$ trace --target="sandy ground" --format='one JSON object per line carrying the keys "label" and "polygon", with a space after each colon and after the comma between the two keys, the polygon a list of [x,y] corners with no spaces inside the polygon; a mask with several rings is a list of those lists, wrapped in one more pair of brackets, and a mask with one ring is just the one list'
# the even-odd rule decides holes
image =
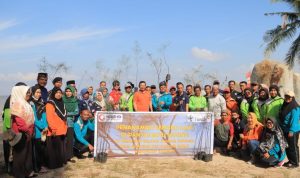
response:
{"label": "sandy ground", "polygon": [[[248,164],[245,162],[232,157],[228,157],[217,154],[213,156],[213,161],[208,163],[201,161],[196,161],[189,157],[151,158],[109,158],[107,163],[101,164],[103,163],[94,162],[93,159],[89,159],[79,160],[75,157],[76,163],[69,163],[63,168],[52,170],[46,174],[41,174],[37,177],[78,177],[82,178],[87,177],[123,178],[135,177],[150,178],[166,177],[171,178],[180,178],[187,177],[185,178],[204,177],[231,177],[260,178],[264,177],[277,178],[283,177],[284,178],[300,178],[300,168],[295,169],[279,168],[263,168]],[[2,142],[1,139],[0,158],[0,177],[12,177],[4,173],[4,166]],[[2,123],[0,123],[1,131],[2,133]]]}

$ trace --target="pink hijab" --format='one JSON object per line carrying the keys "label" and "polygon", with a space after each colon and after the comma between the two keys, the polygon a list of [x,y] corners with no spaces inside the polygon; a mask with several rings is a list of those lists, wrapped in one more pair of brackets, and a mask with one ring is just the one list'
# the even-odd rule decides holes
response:
{"label": "pink hijab", "polygon": [[33,110],[31,106],[26,100],[26,95],[29,88],[28,86],[14,86],[12,89],[10,103],[10,107],[11,115],[13,115],[17,116],[21,118],[25,121],[28,126],[33,124],[34,122],[34,115]]}

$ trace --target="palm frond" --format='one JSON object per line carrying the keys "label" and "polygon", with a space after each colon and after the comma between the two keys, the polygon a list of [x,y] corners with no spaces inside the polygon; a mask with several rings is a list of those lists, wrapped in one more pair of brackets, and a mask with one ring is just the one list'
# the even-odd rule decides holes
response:
{"label": "palm frond", "polygon": [[268,30],[265,34],[263,38],[265,42],[266,44],[267,42],[266,48],[264,53],[266,55],[274,51],[281,42],[285,40],[293,38],[297,30],[297,26],[298,28],[300,25],[300,21],[298,21],[291,23],[287,24],[285,29],[281,29],[283,28],[281,26],[277,26],[277,27],[271,30]]}
{"label": "palm frond", "polygon": [[299,56],[300,48],[300,34],[293,42],[291,46],[292,47],[290,47],[285,59],[286,64],[290,67],[288,68],[292,68],[293,67],[295,62],[295,58]]}
{"label": "palm frond", "polygon": [[272,13],[266,13],[263,15],[268,16],[272,16],[277,15],[282,16],[286,16],[287,20],[289,23],[292,22],[297,21],[299,19],[300,15],[300,13],[292,12],[276,12]]}
{"label": "palm frond", "polygon": [[300,1],[298,0],[271,0],[271,2],[275,3],[282,2],[287,3],[290,7],[299,12],[300,10]]}

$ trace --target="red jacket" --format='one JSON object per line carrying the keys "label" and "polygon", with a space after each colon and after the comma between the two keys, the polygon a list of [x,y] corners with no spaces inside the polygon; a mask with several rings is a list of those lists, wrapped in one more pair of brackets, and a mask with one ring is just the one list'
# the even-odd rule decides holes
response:
{"label": "red jacket", "polygon": [[12,122],[12,128],[15,133],[19,133],[21,132],[25,133],[24,132],[30,135],[31,136],[33,135],[34,129],[34,124],[28,125],[26,124],[25,120],[17,116],[14,116]]}
{"label": "red jacket", "polygon": [[123,93],[118,90],[112,89],[111,93],[110,94],[111,98],[112,97],[115,104],[119,103],[119,101],[122,95],[122,94]]}

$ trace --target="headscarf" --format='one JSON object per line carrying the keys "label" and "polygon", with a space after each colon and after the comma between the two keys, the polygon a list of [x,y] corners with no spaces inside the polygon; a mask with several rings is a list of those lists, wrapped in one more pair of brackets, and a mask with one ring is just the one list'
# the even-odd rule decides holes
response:
{"label": "headscarf", "polygon": [[257,117],[255,113],[251,112],[249,112],[249,115],[253,116],[252,117],[253,122],[250,126],[250,124],[248,121],[246,127],[247,132],[255,128],[255,127],[260,125],[261,127],[262,125],[257,119]]}
{"label": "headscarf", "polygon": [[260,148],[262,152],[267,152],[275,146],[276,136],[278,140],[282,154],[288,146],[288,144],[286,141],[282,131],[277,122],[276,119],[272,118],[267,118],[266,121],[271,120],[273,123],[273,128],[269,129],[266,125],[263,131],[259,147]]}
{"label": "headscarf", "polygon": [[63,120],[66,120],[67,113],[65,107],[62,97],[61,99],[57,99],[55,98],[55,94],[59,91],[63,92],[62,91],[60,88],[56,87],[55,86],[52,90],[52,92],[49,99],[48,103],[50,103],[54,105],[56,114]]}
{"label": "headscarf", "polygon": [[[98,105],[102,107],[100,108],[105,108],[106,106],[105,98],[103,96],[102,92],[99,91],[101,90],[97,90],[96,95],[94,98],[94,102]],[[97,98],[98,95],[101,95],[102,96],[102,100],[100,102]]]}
{"label": "headscarf", "polygon": [[45,111],[45,105],[43,99],[42,101],[42,97],[41,97],[38,99],[34,97],[35,92],[39,89],[40,89],[39,85],[34,85],[36,86],[31,87],[32,94],[31,96],[31,100],[34,104],[36,109],[36,112],[38,120],[40,120],[42,116],[42,115]]}
{"label": "headscarf", "polygon": [[280,119],[282,123],[283,121],[286,116],[287,115],[294,109],[300,106],[299,105],[296,101],[295,98],[296,97],[293,97],[291,102],[289,103],[288,104],[285,100],[281,108],[281,110],[279,114],[280,114]]}
{"label": "headscarf", "polygon": [[249,104],[251,106],[255,96],[254,97],[253,90],[250,88],[246,88],[244,91],[244,93],[246,93],[246,91],[250,91],[252,94],[250,98],[246,98],[246,94],[245,94],[245,98]]}
{"label": "headscarf", "polygon": [[269,91],[272,91],[270,90],[275,89],[277,92],[277,96],[281,96],[279,91],[279,87],[278,86],[273,84],[273,86],[272,84],[269,88]]}
{"label": "headscarf", "polygon": [[77,109],[78,105],[78,102],[76,97],[75,96],[75,88],[70,85],[69,85],[65,88],[65,92],[67,89],[71,90],[72,94],[72,96],[71,97],[67,97],[65,93],[63,96],[63,101],[65,105],[67,113],[68,112],[73,112]]}
{"label": "headscarf", "polygon": [[[9,109],[10,107],[10,100],[11,96],[9,96],[6,100],[4,105],[3,112],[5,109]],[[14,85],[16,86],[28,86],[26,84],[22,82],[19,82]]]}
{"label": "headscarf", "polygon": [[31,106],[26,99],[26,95],[29,89],[29,87],[27,86],[14,86],[12,89],[10,101],[10,105],[11,115],[14,115],[19,117],[23,119],[28,126],[32,125],[34,122],[34,115],[33,110]]}
{"label": "headscarf", "polygon": [[263,90],[265,92],[265,96],[264,97],[260,97],[260,94],[259,96],[258,100],[259,98],[259,101],[267,101],[265,100],[269,99],[269,92],[267,88],[262,88],[260,89],[259,90],[259,95]]}

